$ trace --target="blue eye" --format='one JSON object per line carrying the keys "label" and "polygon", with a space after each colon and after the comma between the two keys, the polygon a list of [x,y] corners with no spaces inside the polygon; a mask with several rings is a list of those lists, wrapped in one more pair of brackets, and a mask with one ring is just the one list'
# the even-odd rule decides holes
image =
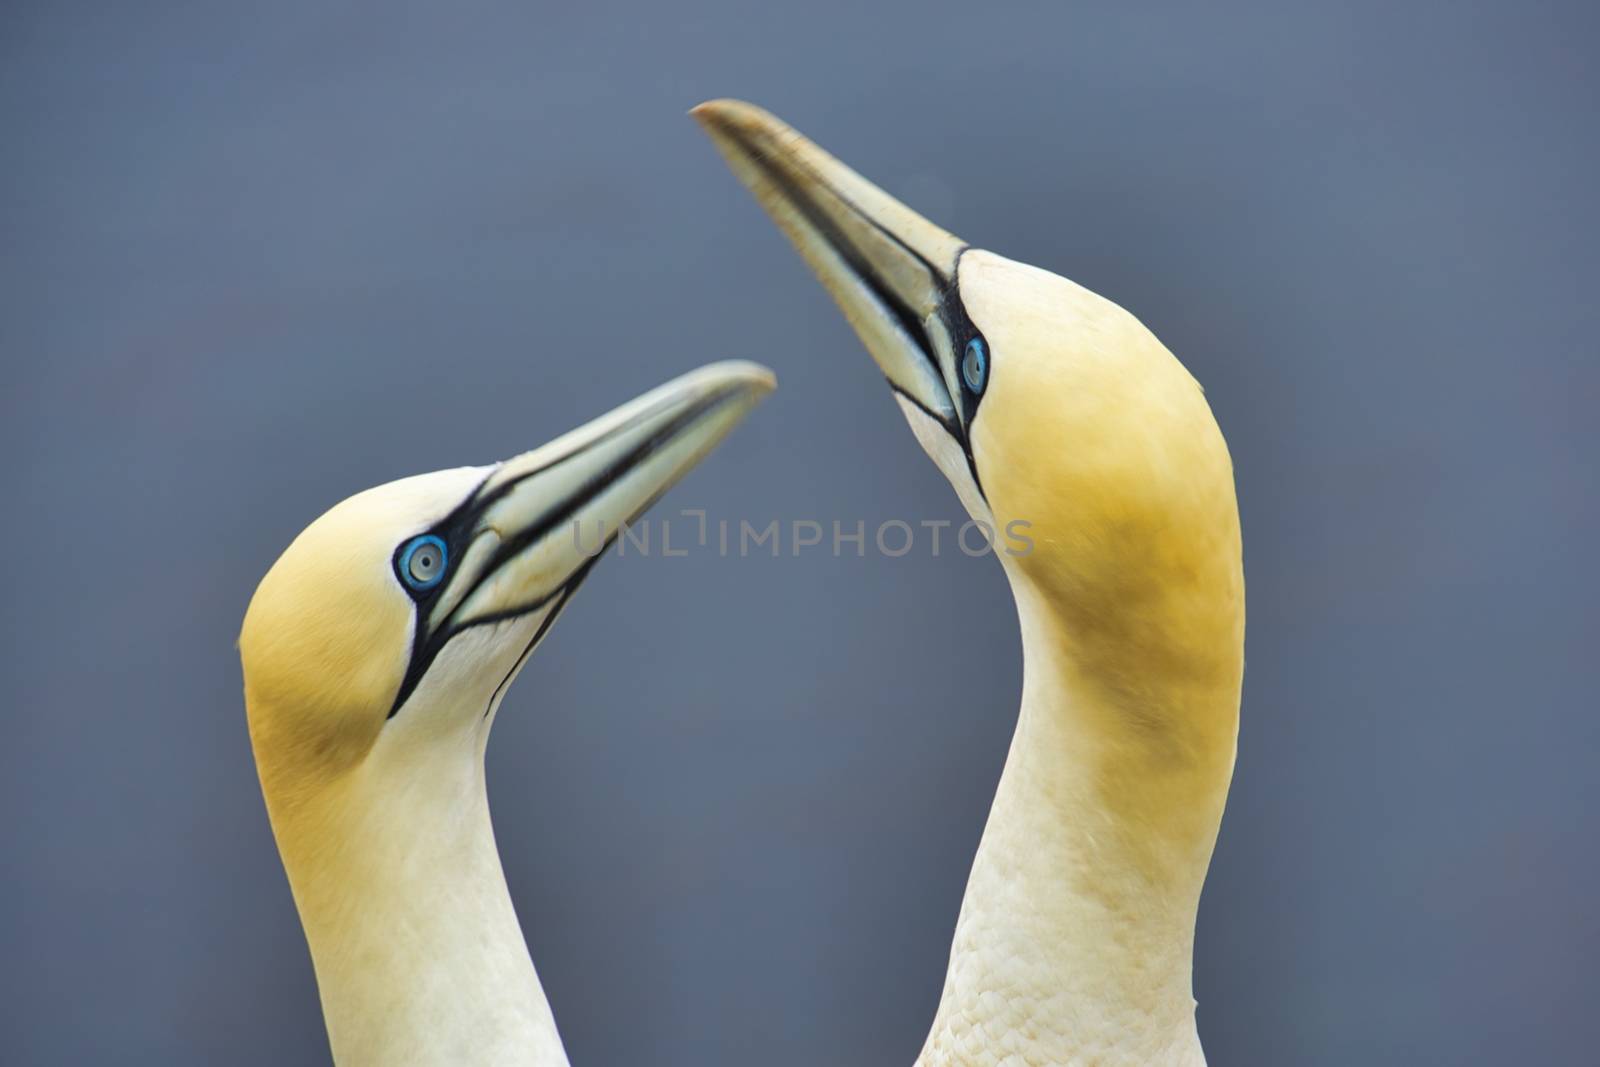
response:
{"label": "blue eye", "polygon": [[968,341],[961,363],[961,374],[967,388],[975,395],[981,395],[986,385],[988,364],[986,348],[982,339],[978,337],[974,337]]}
{"label": "blue eye", "polygon": [[399,570],[402,578],[409,587],[419,592],[431,589],[441,581],[447,568],[448,552],[444,541],[435,535],[422,535],[413,539],[402,548],[399,560]]}

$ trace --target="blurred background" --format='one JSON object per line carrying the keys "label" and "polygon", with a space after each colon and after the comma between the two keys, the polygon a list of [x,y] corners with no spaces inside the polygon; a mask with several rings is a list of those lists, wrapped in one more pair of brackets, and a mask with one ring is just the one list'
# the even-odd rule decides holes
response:
{"label": "blurred background", "polygon": [[[805,269],[684,113],[711,95],[754,99],[973,244],[1058,271],[1131,308],[1203,381],[1236,460],[1251,598],[1238,772],[1200,915],[1195,978],[1201,1032],[1213,1064],[1582,1063],[1600,1041],[1597,640],[1596,345],[1597,9],[1582,3],[861,4],[53,4],[16,0],[0,14],[0,315],[2,492],[15,536],[4,554],[0,1059],[19,1064],[285,1064],[327,1059],[312,972],[252,770],[234,639],[253,586],[295,532],[349,492],[410,473],[507,457],[703,361],[747,356],[775,367],[783,388],[657,509],[758,522],[964,519],[955,495],[917,448],[867,355]],[[490,792],[508,878],[574,1064],[911,1064],[932,1017],[960,895],[1015,720],[1021,655],[1009,593],[994,561],[920,548],[907,556],[614,558],[599,568],[504,703],[489,756]],[[929,660],[954,629],[970,655]]]}

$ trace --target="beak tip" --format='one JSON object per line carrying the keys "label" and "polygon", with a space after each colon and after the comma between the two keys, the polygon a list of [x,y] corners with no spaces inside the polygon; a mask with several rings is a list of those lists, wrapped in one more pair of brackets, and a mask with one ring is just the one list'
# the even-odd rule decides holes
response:
{"label": "beak tip", "polygon": [[775,390],[777,386],[776,374],[769,368],[761,364],[745,360],[728,360],[714,365],[709,369],[714,370],[717,376],[732,387],[746,392],[756,399],[761,398]]}
{"label": "beak tip", "polygon": [[689,115],[709,132],[731,132],[742,130],[748,133],[759,129],[777,126],[777,120],[762,108],[744,101],[733,98],[715,98],[701,103],[690,109]]}
{"label": "beak tip", "polygon": [[736,99],[723,97],[706,100],[696,105],[689,110],[688,114],[700,122],[714,121],[719,115],[737,108],[742,103]]}
{"label": "beak tip", "polygon": [[717,99],[700,103],[690,109],[687,114],[700,126],[709,133],[718,123],[728,101]]}

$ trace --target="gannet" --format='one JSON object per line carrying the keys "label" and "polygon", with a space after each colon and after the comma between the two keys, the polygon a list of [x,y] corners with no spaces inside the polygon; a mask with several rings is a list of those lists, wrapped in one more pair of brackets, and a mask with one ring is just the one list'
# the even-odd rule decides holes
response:
{"label": "gannet", "polygon": [[250,736],[270,820],[311,952],[332,1051],[340,1065],[565,1065],[564,1048],[516,918],[496,848],[486,799],[483,755],[504,692],[623,523],[636,518],[722,439],[774,384],[770,372],[753,364],[728,361],[687,374],[541,447],[496,465],[439,471],[368,489],[331,508],[298,536],[263,578],[247,610],[239,643]]}
{"label": "gannet", "polygon": [[[972,868],[954,934],[943,992],[919,1065],[1202,1064],[1191,978],[1195,916],[1234,764],[1243,663],[1244,601],[1240,535],[1230,456],[1198,383],[1146,328],[1122,308],[1055,274],[978,249],[920,217],[771,115],[746,103],[716,100],[693,111],[724,157],[807,260],[873,356],[919,442],[953,485],[972,518],[995,532],[998,555],[1016,601],[1024,656],[1022,699],[1010,751]],[[959,661],[960,627],[952,628],[951,650]]]}

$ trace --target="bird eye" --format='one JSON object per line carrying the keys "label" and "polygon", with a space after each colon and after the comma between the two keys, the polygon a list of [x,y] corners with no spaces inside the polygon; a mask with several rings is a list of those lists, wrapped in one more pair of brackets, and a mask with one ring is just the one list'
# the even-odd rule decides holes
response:
{"label": "bird eye", "polygon": [[988,369],[988,362],[985,344],[981,338],[974,337],[967,342],[961,365],[962,377],[968,389],[976,395],[982,393],[986,384]]}
{"label": "bird eye", "polygon": [[442,539],[433,535],[421,535],[408,542],[402,550],[399,565],[401,576],[408,586],[419,592],[431,589],[439,583],[445,573],[448,557],[447,547]]}

